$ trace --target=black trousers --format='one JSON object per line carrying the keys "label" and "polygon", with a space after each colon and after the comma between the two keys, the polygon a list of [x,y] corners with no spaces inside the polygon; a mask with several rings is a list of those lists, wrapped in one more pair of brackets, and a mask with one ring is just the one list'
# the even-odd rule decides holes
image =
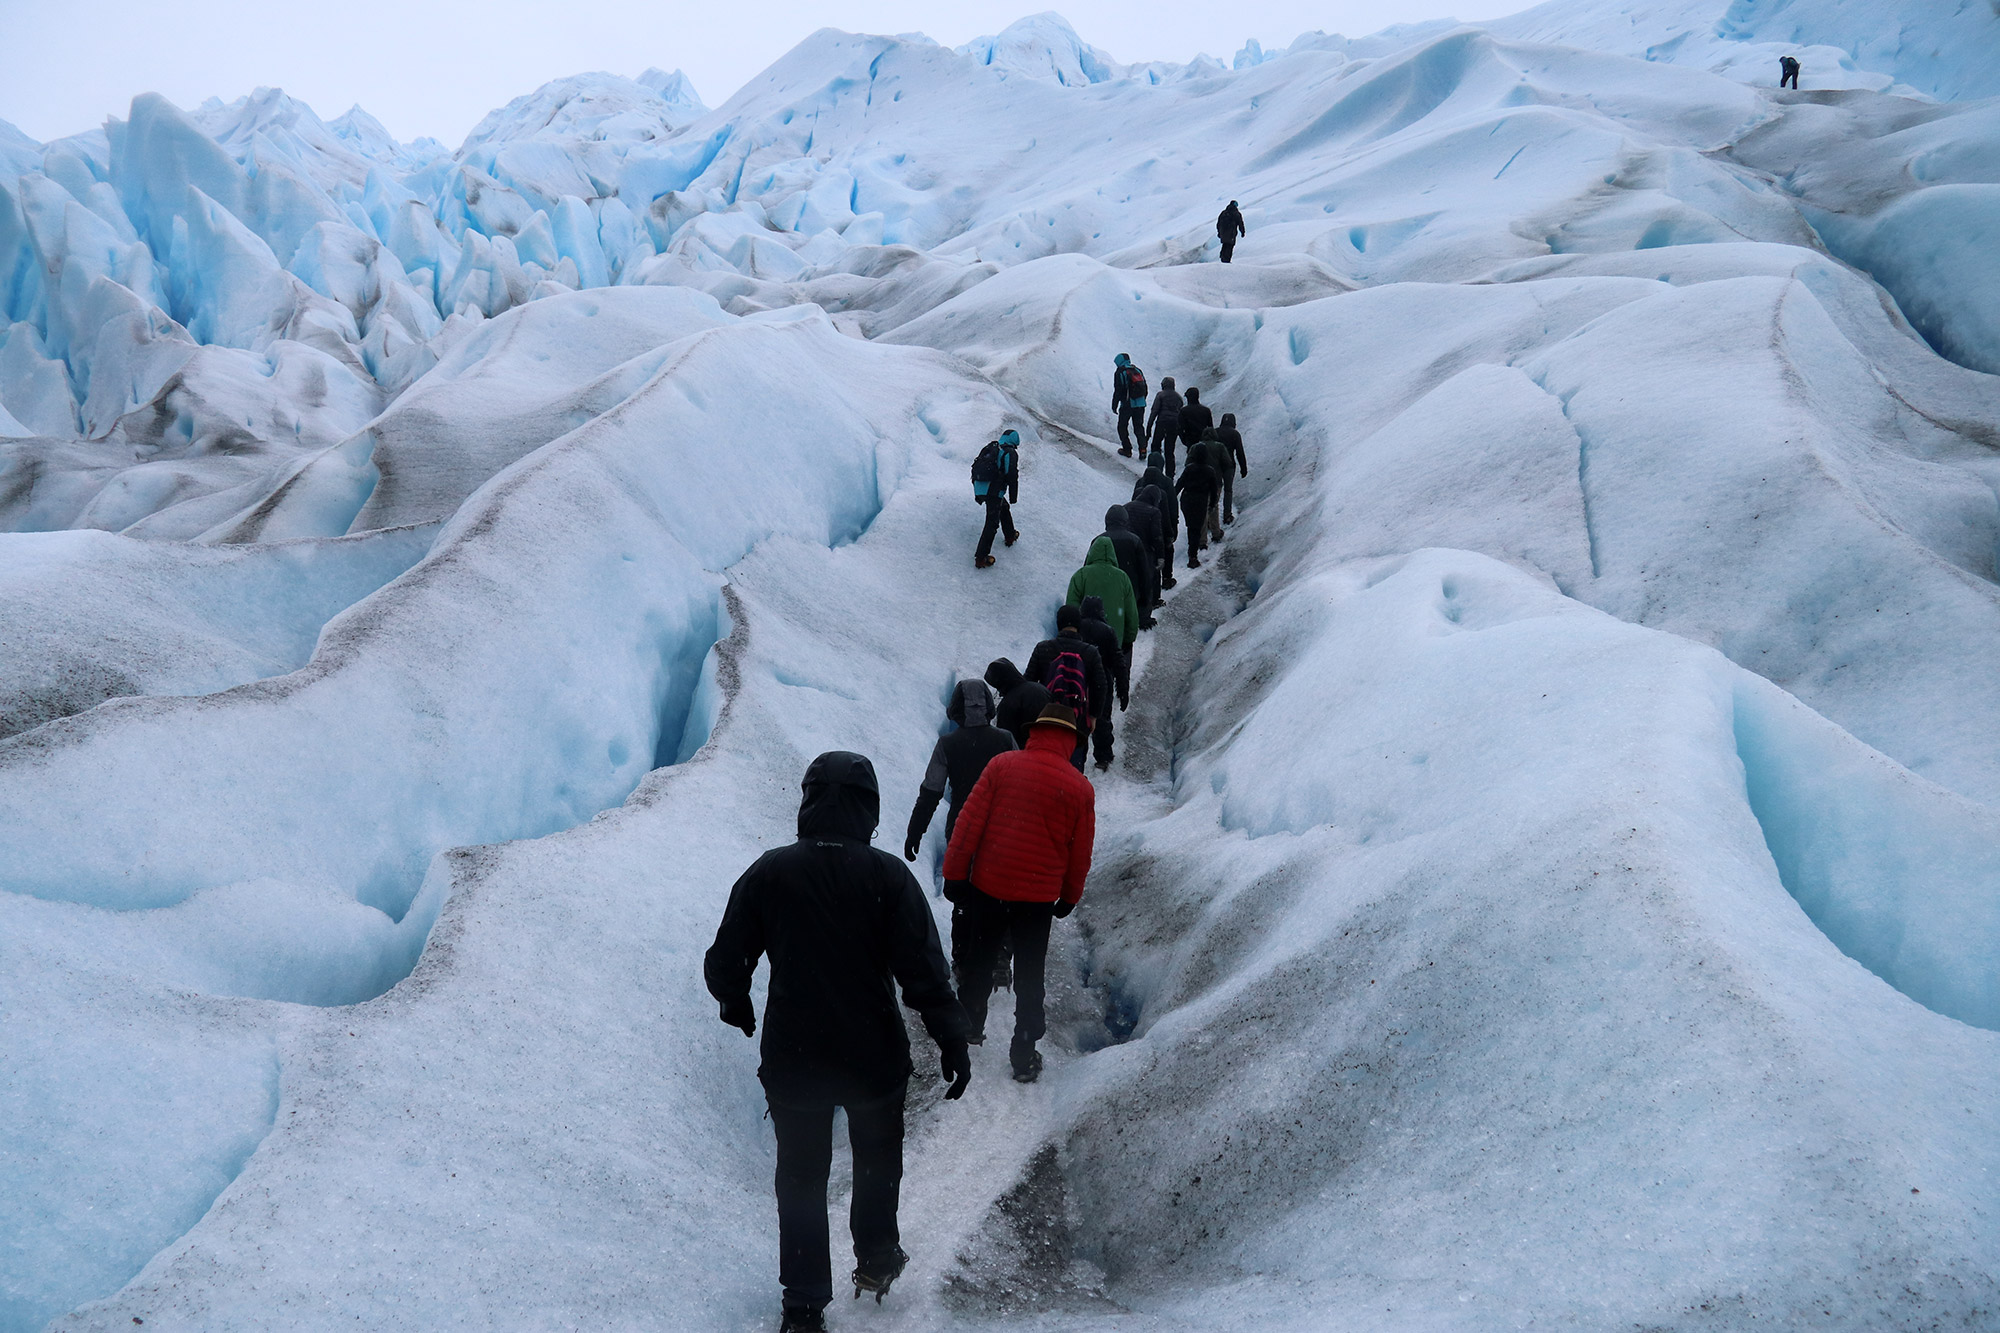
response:
{"label": "black trousers", "polygon": [[1181,493],[1181,511],[1187,538],[1189,565],[1193,564],[1199,553],[1207,544],[1206,532],[1208,508],[1214,497],[1210,492],[1188,490]]}
{"label": "black trousers", "polygon": [[1780,88],[1789,86],[1796,90],[1798,89],[1798,71],[1794,70],[1783,74],[1781,78]]}
{"label": "black trousers", "polygon": [[1116,710],[1115,705],[1104,715],[1096,719],[1091,734],[1092,746],[1096,760],[1108,763],[1113,758],[1114,732],[1113,718]]}
{"label": "black trousers", "polygon": [[[786,1308],[821,1308],[832,1296],[827,1200],[835,1102],[791,1103],[770,1099],[768,1104],[777,1142],[776,1192],[780,1235],[780,1278]],[[846,1104],[855,1185],[849,1220],[857,1264],[878,1264],[899,1246],[897,1216],[902,1168],[906,1078],[881,1098]]]}
{"label": "black trousers", "polygon": [[1233,250],[1237,239],[1234,235],[1219,235],[1221,249],[1220,262],[1226,264],[1232,261]]}
{"label": "black trousers", "polygon": [[974,891],[967,902],[959,904],[959,948],[962,960],[960,999],[971,1018],[975,1031],[984,1031],[995,966],[1003,942],[1012,945],[1015,1006],[1014,1043],[1031,1045],[1046,1032],[1045,999],[1045,967],[1053,904],[1005,901]]}
{"label": "black trousers", "polygon": [[976,556],[983,557],[991,553],[996,530],[1003,529],[1010,542],[1019,537],[1011,516],[1011,508],[1004,494],[996,492],[988,495],[984,502],[986,514],[980,539],[976,549]]}
{"label": "black trousers", "polygon": [[1120,405],[1117,424],[1119,441],[1122,451],[1130,448],[1132,443],[1128,430],[1136,432],[1139,445],[1143,447],[1147,443],[1145,424],[1146,405],[1143,401],[1135,404],[1129,401]]}
{"label": "black trousers", "polygon": [[1225,517],[1233,515],[1233,484],[1237,474],[1237,469],[1233,466],[1225,471],[1223,481],[1222,510]]}
{"label": "black trousers", "polygon": [[1179,423],[1177,417],[1155,419],[1150,448],[1164,452],[1166,474],[1170,479],[1175,473],[1175,451],[1179,436]]}

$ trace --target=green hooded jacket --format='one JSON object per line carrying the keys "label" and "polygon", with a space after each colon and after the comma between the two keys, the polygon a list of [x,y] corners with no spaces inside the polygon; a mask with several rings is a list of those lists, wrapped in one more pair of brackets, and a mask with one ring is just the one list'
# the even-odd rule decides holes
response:
{"label": "green hooded jacket", "polygon": [[1092,542],[1083,566],[1072,576],[1068,586],[1067,604],[1079,607],[1086,596],[1097,596],[1103,600],[1106,621],[1119,636],[1121,647],[1129,652],[1135,640],[1140,624],[1140,613],[1130,580],[1118,564],[1113,543],[1108,535],[1099,535]]}

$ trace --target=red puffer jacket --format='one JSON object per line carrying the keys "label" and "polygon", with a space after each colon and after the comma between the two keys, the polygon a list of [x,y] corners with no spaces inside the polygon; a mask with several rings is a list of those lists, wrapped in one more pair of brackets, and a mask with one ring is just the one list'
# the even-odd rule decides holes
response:
{"label": "red puffer jacket", "polygon": [[1058,724],[1038,724],[1031,729],[1026,749],[994,756],[978,779],[954,827],[942,867],[945,880],[971,880],[979,890],[995,899],[1033,902],[1080,901],[1090,864],[1094,837],[1094,789],[1068,760],[1075,743],[1075,734]]}

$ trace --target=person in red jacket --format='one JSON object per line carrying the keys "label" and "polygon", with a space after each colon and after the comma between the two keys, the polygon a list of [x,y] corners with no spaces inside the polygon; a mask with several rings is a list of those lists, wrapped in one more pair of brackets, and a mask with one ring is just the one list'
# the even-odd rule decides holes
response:
{"label": "person in red jacket", "polygon": [[964,937],[959,994],[971,1020],[975,1042],[982,1041],[995,961],[1003,940],[1011,943],[1014,961],[1015,1029],[1009,1056],[1016,1080],[1034,1082],[1043,1065],[1036,1043],[1046,1031],[1044,974],[1051,919],[1067,916],[1083,894],[1094,841],[1094,790],[1069,762],[1079,728],[1074,710],[1052,702],[1031,727],[1025,749],[996,755],[986,766],[967,801],[950,838],[943,865],[946,895],[962,913]]}

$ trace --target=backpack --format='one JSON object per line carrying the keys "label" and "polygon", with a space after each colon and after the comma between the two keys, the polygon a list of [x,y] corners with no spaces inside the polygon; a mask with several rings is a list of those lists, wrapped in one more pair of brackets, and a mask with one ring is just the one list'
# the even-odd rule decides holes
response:
{"label": "backpack", "polygon": [[1142,371],[1136,366],[1125,367],[1127,376],[1126,393],[1128,401],[1144,404],[1149,395],[1147,380]]}
{"label": "backpack", "polygon": [[1003,480],[1004,474],[1001,462],[1001,447],[997,441],[992,441],[982,448],[971,465],[971,479],[976,497],[982,499],[987,497],[995,484]]}
{"label": "backpack", "polygon": [[1068,648],[1057,653],[1046,672],[1043,683],[1048,690],[1052,701],[1062,704],[1081,715],[1089,712],[1088,690],[1083,658],[1079,652]]}

